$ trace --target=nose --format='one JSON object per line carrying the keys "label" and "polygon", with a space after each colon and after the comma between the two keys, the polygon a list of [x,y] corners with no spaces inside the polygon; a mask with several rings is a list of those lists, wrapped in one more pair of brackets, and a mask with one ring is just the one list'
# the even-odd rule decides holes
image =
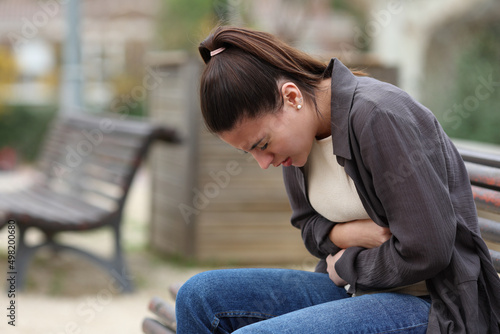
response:
{"label": "nose", "polygon": [[252,152],[252,154],[255,159],[258,163],[260,167],[260,168],[264,169],[268,169],[268,168],[271,164],[273,160],[273,154],[260,151],[254,151],[256,152]]}

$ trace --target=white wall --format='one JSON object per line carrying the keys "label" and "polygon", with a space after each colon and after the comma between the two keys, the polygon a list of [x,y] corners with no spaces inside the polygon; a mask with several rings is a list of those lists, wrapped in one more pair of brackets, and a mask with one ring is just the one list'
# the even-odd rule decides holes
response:
{"label": "white wall", "polygon": [[366,36],[372,37],[372,48],[373,52],[381,62],[387,65],[393,65],[399,67],[399,86],[418,99],[421,97],[422,74],[425,65],[424,61],[428,43],[434,29],[450,19],[462,16],[474,7],[488,3],[490,0],[378,0],[374,0],[372,4],[370,19],[364,29]]}

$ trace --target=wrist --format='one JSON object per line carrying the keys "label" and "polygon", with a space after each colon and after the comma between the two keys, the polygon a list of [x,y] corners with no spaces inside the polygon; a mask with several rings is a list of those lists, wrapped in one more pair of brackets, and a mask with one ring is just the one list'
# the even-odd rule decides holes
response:
{"label": "wrist", "polygon": [[349,234],[348,230],[349,224],[344,224],[341,223],[334,225],[329,234],[329,238],[332,242],[335,245],[339,248],[344,249],[348,248],[352,246],[349,241],[352,239]]}
{"label": "wrist", "polygon": [[356,289],[356,283],[358,279],[358,271],[354,269],[357,258],[360,252],[364,251],[365,249],[361,247],[353,247],[346,249],[342,252],[342,256],[335,262],[335,271],[337,275],[347,282],[354,289]]}

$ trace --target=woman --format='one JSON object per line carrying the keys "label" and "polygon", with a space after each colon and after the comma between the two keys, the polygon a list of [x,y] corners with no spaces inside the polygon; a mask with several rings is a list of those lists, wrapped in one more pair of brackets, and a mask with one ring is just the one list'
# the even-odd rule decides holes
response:
{"label": "woman", "polygon": [[210,271],[191,278],[180,290],[176,301],[178,333],[434,333],[500,333],[500,282],[479,233],[475,208],[466,170],[459,154],[430,111],[396,87],[350,71],[336,58],[325,64],[285,44],[269,34],[240,28],[219,27],[200,45],[199,50],[206,66],[201,78],[200,94],[203,117],[208,128],[228,144],[253,155],[262,168],[283,166],[284,181],[292,210],[292,224],[300,229],[307,249],[320,260],[315,272],[273,269],[243,269]]}

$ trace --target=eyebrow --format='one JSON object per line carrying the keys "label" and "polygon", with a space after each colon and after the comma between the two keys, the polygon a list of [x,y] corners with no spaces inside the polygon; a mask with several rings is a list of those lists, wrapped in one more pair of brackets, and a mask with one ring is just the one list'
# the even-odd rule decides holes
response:
{"label": "eyebrow", "polygon": [[255,143],[254,143],[248,151],[244,151],[244,152],[248,152],[251,151],[257,147],[265,138],[266,137],[263,137],[260,139]]}

